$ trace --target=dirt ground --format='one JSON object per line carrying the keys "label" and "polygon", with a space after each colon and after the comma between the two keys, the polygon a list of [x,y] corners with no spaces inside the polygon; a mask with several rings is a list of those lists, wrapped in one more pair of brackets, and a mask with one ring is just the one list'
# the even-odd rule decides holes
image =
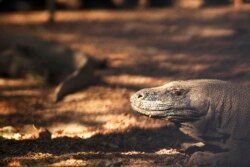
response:
{"label": "dirt ground", "polygon": [[103,10],[93,11],[66,11],[58,12],[56,17],[57,25],[46,25],[47,14],[43,12],[0,14],[0,23],[1,29],[16,33],[34,35],[46,40],[53,40],[75,49],[81,50],[95,57],[108,58],[108,68],[100,72],[105,84],[95,85],[68,96],[61,102],[54,104],[50,101],[54,87],[42,86],[38,85],[29,79],[0,79],[0,132],[5,138],[0,138],[0,166],[128,166],[185,166],[185,162],[189,156],[180,150],[180,143],[191,139],[178,131],[173,124],[164,120],[154,120],[140,115],[131,110],[129,99],[130,95],[142,88],[160,85],[169,81],[182,79],[213,78],[226,80],[245,85],[250,87],[250,6],[246,5],[238,10],[231,7],[207,8],[196,10],[170,9],[157,9],[130,11],[107,11]]}

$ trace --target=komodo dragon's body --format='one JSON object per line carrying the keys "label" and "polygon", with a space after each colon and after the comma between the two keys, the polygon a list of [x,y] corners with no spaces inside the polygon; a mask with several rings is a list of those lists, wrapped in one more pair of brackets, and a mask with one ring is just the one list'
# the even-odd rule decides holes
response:
{"label": "komodo dragon's body", "polygon": [[225,81],[215,80],[190,80],[186,81],[175,81],[159,87],[143,89],[133,95],[130,100],[133,109],[147,116],[159,118],[164,118],[173,122],[180,126],[180,130],[186,134],[206,144],[214,146],[220,150],[219,152],[198,151],[191,155],[189,162],[189,166],[200,166],[204,165],[213,166],[246,166],[250,165],[250,89],[246,87],[236,85]]}

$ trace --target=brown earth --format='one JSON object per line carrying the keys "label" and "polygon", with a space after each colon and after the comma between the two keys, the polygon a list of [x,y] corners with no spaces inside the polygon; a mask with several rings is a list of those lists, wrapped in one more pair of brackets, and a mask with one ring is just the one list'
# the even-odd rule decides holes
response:
{"label": "brown earth", "polygon": [[1,14],[0,19],[1,29],[16,33],[29,34],[37,36],[45,40],[52,40],[66,45],[74,49],[78,49],[96,57],[107,58],[109,62],[109,68],[101,71],[101,76],[106,83],[93,86],[68,96],[61,103],[53,104],[50,100],[54,88],[39,85],[29,79],[0,79],[0,124],[1,128],[0,133],[4,138],[0,138],[0,164],[11,166],[181,166],[190,155],[180,152],[180,142],[192,140],[178,131],[171,123],[163,120],[155,120],[139,115],[131,110],[129,100],[130,95],[140,88],[156,86],[172,80],[183,79],[208,78],[216,78],[226,80],[245,85],[250,87],[250,41],[250,6],[245,6],[236,10],[230,7],[208,8],[197,10],[160,9],[129,11],[107,11],[103,10],[95,11],[57,12],[57,25],[45,25],[47,14],[42,12],[26,13]]}

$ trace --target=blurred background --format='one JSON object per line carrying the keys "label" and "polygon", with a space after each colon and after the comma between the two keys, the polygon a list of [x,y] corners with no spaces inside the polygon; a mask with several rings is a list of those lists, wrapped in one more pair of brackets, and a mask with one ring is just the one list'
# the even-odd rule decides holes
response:
{"label": "blurred background", "polygon": [[187,1],[181,0],[39,0],[35,1],[29,0],[1,0],[0,3],[1,11],[9,12],[12,11],[24,11],[39,10],[43,10],[51,7],[51,5],[58,9],[71,10],[94,9],[133,9],[155,7],[182,7],[197,8],[206,6],[231,5],[237,6],[244,3],[248,3],[250,0],[185,0]]}
{"label": "blurred background", "polygon": [[156,120],[139,115],[133,111],[130,106],[129,97],[139,89],[161,85],[169,81],[201,78],[225,80],[250,87],[250,7],[249,0],[35,0],[0,0],[0,165],[5,166],[133,166],[175,166],[182,165],[189,156],[180,152],[180,142],[192,140],[181,133],[169,122],[165,120]]}

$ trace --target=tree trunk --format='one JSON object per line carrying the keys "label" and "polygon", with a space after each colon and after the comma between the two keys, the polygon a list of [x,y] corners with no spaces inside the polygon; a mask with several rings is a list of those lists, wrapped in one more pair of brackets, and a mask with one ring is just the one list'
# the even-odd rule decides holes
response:
{"label": "tree trunk", "polygon": [[47,0],[47,7],[49,14],[48,23],[51,24],[55,23],[55,0]]}

